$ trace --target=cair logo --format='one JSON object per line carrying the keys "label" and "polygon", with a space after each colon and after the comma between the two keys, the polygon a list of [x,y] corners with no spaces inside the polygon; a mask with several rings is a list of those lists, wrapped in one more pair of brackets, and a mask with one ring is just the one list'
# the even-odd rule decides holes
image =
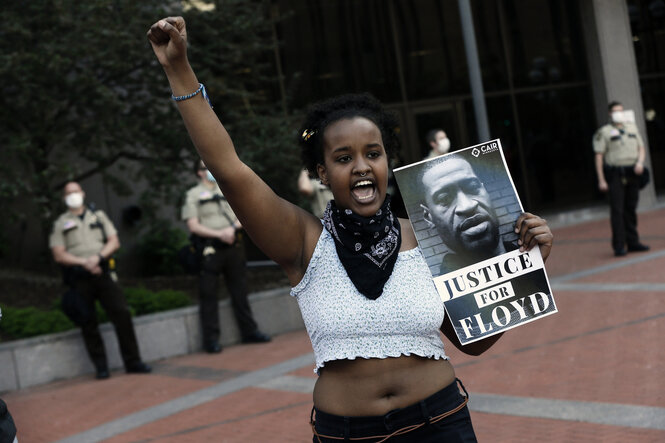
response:
{"label": "cair logo", "polygon": [[471,152],[472,155],[477,158],[480,154],[486,154],[497,151],[499,147],[498,143],[494,142],[493,142],[473,148]]}

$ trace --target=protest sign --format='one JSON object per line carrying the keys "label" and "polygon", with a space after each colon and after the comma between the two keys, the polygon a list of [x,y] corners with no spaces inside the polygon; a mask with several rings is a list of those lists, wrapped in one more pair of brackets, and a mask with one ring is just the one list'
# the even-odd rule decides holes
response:
{"label": "protest sign", "polygon": [[513,225],[523,209],[507,167],[500,141],[496,139],[491,141],[396,169],[394,173],[417,239],[432,273],[434,283],[461,344],[468,344],[555,313],[557,309],[538,247],[520,253]]}

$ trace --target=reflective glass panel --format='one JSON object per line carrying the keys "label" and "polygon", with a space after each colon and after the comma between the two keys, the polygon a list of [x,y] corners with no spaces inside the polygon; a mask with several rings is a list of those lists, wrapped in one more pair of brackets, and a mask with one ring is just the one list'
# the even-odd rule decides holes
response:
{"label": "reflective glass panel", "polygon": [[651,164],[653,169],[652,179],[657,192],[661,192],[665,191],[665,78],[655,78],[653,79],[643,79],[640,81],[642,90],[644,109],[649,146],[649,151],[651,158]]}
{"label": "reflective glass panel", "polygon": [[512,69],[514,87],[525,87],[576,81],[587,79],[587,69],[577,1],[569,0],[504,0],[504,15],[507,28],[507,37]]}
{"label": "reflective glass panel", "polygon": [[592,145],[592,138],[595,128],[591,98],[587,87],[573,87],[562,89],[553,89],[516,95],[517,110],[520,116],[520,123],[525,169],[523,173],[528,190],[530,208],[536,209],[586,204],[595,197],[597,192]]}
{"label": "reflective glass panel", "polygon": [[403,65],[407,97],[411,100],[422,99],[469,92],[468,74],[457,2],[438,0],[398,0],[394,1],[396,27],[398,38],[398,46]]}
{"label": "reflective glass panel", "polygon": [[486,92],[506,89],[509,87],[505,51],[503,45],[500,25],[498,2],[489,2],[485,0],[472,0],[471,4],[474,20],[474,27],[480,65],[482,73],[483,86]]}
{"label": "reflective glass panel", "polygon": [[638,69],[640,75],[651,73],[665,73],[665,0],[628,0],[628,9],[633,37],[635,52]]}
{"label": "reflective glass panel", "polygon": [[276,6],[280,19],[277,26],[285,85],[289,101],[295,107],[301,107],[313,101],[348,92],[370,92],[385,103],[400,100],[400,91],[387,2],[380,0],[277,0]]}

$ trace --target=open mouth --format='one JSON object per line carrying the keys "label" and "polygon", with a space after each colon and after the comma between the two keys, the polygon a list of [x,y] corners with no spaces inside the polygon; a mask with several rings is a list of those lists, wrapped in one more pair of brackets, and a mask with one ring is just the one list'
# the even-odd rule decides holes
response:
{"label": "open mouth", "polygon": [[361,201],[368,200],[374,197],[375,191],[375,187],[372,181],[368,180],[361,180],[355,184],[352,188],[352,193],[357,200]]}

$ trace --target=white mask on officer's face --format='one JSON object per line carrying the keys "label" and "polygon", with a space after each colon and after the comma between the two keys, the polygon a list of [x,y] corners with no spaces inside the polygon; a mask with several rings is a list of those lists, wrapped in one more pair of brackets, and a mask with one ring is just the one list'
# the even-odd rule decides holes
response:
{"label": "white mask on officer's face", "polygon": [[76,209],[80,208],[83,204],[83,200],[84,200],[82,192],[75,192],[68,194],[65,198],[65,202],[68,207],[72,209]]}
{"label": "white mask on officer's face", "polygon": [[437,146],[437,150],[440,154],[444,154],[448,152],[450,148],[450,141],[447,137],[443,139],[438,141]]}
{"label": "white mask on officer's face", "polygon": [[617,123],[624,123],[626,120],[623,111],[615,111],[611,113],[611,116],[612,122]]}

